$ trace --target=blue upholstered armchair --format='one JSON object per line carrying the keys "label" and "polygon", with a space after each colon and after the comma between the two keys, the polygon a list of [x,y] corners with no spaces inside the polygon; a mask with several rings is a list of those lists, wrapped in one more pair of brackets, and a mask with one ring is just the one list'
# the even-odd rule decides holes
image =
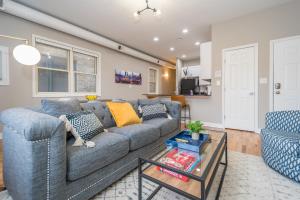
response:
{"label": "blue upholstered armchair", "polygon": [[277,112],[273,112],[267,113],[266,118],[266,128],[261,130],[262,148],[262,155],[265,162],[272,168],[281,174],[295,181],[300,182],[300,111],[281,111]]}

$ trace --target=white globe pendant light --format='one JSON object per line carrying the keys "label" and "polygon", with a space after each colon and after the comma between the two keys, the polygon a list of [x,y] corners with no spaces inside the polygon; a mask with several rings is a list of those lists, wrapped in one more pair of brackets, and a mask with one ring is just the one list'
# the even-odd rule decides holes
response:
{"label": "white globe pendant light", "polygon": [[34,47],[26,44],[22,44],[17,46],[16,46],[13,51],[13,55],[16,60],[20,63],[24,65],[35,65],[40,61],[41,57],[40,52]]}
{"label": "white globe pendant light", "polygon": [[25,42],[25,44],[23,44],[16,46],[13,50],[13,57],[20,63],[24,65],[35,65],[40,61],[41,57],[41,55],[39,51],[34,47],[30,45],[28,45],[28,40],[26,39],[8,35],[1,35],[0,33],[0,37],[6,38],[14,40],[17,40]]}

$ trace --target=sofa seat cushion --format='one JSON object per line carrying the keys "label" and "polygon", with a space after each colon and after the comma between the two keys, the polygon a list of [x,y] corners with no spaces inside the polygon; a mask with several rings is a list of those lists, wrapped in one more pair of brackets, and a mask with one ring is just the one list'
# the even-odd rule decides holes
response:
{"label": "sofa seat cushion", "polygon": [[142,122],[145,124],[148,124],[157,128],[160,130],[160,136],[164,136],[174,131],[178,128],[179,124],[178,120],[176,119],[160,118],[156,118],[158,119],[153,119]]}
{"label": "sofa seat cushion", "polygon": [[90,174],[91,173],[106,166],[128,154],[129,150],[129,141],[126,137],[119,134],[109,132],[105,132],[100,134],[93,137],[91,141],[95,142],[96,146],[92,148],[88,148],[85,146],[76,147],[71,145],[74,143],[74,139],[69,140],[67,144],[67,176],[68,180],[73,181]]}
{"label": "sofa seat cushion", "polygon": [[296,158],[300,158],[300,134],[298,133],[289,133],[280,131],[276,131],[267,129],[262,129],[261,133],[262,141],[263,145],[273,149],[277,151],[280,151],[286,155],[290,155],[296,157]]}
{"label": "sofa seat cushion", "polygon": [[109,131],[112,132],[125,136],[129,139],[130,143],[130,150],[132,151],[138,149],[155,141],[160,138],[160,130],[157,128],[151,125],[145,124],[135,124],[133,125],[129,125],[121,128],[115,127],[110,128]]}

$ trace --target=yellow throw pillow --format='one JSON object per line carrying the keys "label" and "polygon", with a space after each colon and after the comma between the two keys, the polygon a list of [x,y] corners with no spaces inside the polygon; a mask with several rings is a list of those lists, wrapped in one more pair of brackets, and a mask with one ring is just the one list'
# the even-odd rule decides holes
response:
{"label": "yellow throw pillow", "polygon": [[133,124],[137,124],[141,123],[141,120],[138,116],[130,103],[124,102],[107,102],[107,105],[116,123],[119,128],[124,126]]}

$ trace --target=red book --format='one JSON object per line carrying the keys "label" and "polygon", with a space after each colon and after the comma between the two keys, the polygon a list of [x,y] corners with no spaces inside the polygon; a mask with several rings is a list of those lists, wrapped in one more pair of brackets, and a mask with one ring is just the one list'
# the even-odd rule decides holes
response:
{"label": "red book", "polygon": [[[185,151],[179,150],[176,148],[169,152],[162,158],[158,161],[161,163],[176,169],[181,170],[186,172],[191,171],[192,171],[195,166],[195,162],[199,162],[195,154],[194,156],[193,153]],[[164,168],[157,166],[157,170],[159,170],[165,173],[180,179],[185,182],[186,182],[190,179],[187,177],[182,175],[175,172],[173,172]]]}

